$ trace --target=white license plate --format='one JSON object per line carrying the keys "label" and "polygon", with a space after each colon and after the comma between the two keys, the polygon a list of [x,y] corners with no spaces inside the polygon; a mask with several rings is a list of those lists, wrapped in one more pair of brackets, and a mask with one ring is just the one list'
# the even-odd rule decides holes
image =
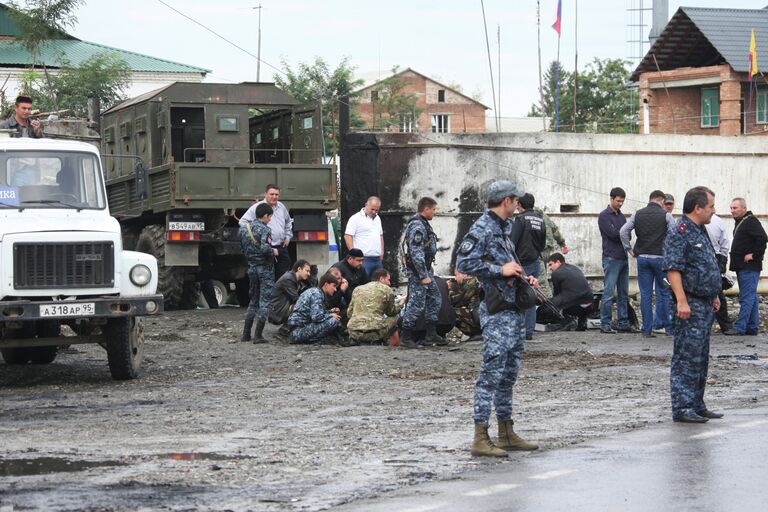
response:
{"label": "white license plate", "polygon": [[168,231],[204,231],[205,227],[205,222],[168,222]]}
{"label": "white license plate", "polygon": [[95,314],[95,303],[77,303],[73,304],[63,304],[41,305],[40,308],[40,317],[68,317],[91,316]]}

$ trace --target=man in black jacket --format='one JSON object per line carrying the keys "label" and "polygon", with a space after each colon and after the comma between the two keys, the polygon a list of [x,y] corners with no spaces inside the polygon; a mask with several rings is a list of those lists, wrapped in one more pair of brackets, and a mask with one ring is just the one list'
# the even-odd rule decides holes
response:
{"label": "man in black jacket", "polygon": [[285,324],[299,296],[303,290],[307,288],[307,282],[310,276],[311,270],[311,266],[309,262],[300,258],[293,266],[292,269],[284,273],[277,281],[273,289],[269,307],[269,322],[278,325]]}
{"label": "man in black jacket", "polygon": [[346,260],[338,262],[332,266],[341,272],[343,278],[347,281],[348,286],[344,293],[346,304],[347,306],[351,301],[352,293],[356,287],[368,283],[370,279],[363,265],[364,261],[364,254],[360,249],[354,248],[349,250]]}
{"label": "man in black jacket", "polygon": [[759,303],[757,295],[757,288],[768,238],[760,222],[747,207],[745,199],[741,198],[736,198],[731,201],[730,210],[735,222],[730,255],[730,270],[736,271],[738,280],[740,309],[738,317],[733,329],[726,334],[730,335],[757,335],[759,327]]}
{"label": "man in black jacket", "polygon": [[553,296],[550,302],[556,307],[562,310],[564,315],[578,318],[577,331],[584,331],[587,327],[587,319],[593,308],[593,292],[583,273],[578,267],[566,263],[563,255],[559,253],[554,253],[548,259],[547,263],[551,276]]}
{"label": "man in black jacket", "polygon": [[[526,275],[538,277],[541,271],[541,253],[546,245],[546,226],[542,217],[534,211],[535,199],[532,194],[525,194],[519,198],[518,205],[519,214],[515,218],[512,228],[511,238],[521,265]],[[536,308],[529,308],[525,313],[526,340],[532,339],[536,321]]]}
{"label": "man in black jacket", "polygon": [[[664,209],[665,193],[655,189],[650,195],[648,205],[636,211],[620,230],[620,237],[625,250],[629,255],[637,259],[638,284],[641,296],[642,332],[644,337],[654,337],[653,331],[655,326],[668,333],[672,334],[672,324],[668,309],[670,302],[669,291],[665,282],[666,274],[662,267],[664,242],[668,230],[674,227],[675,221],[671,214]],[[656,318],[654,319],[653,305],[654,283],[656,299]],[[632,230],[635,230],[636,240],[634,247],[630,243]]]}

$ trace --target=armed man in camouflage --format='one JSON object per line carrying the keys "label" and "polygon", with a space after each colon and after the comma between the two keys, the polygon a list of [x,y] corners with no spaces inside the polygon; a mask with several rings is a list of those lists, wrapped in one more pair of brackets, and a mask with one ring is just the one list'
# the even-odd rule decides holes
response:
{"label": "armed man in camouflage", "polygon": [[336,344],[340,342],[339,336],[340,316],[338,309],[325,310],[324,297],[330,297],[336,292],[337,278],[327,272],[319,280],[318,287],[309,289],[300,295],[288,320],[288,325],[292,328],[289,338],[290,344],[321,344],[325,342]]}
{"label": "armed man in camouflage", "polygon": [[271,245],[271,231],[267,225],[272,217],[273,208],[265,203],[261,203],[255,210],[255,219],[240,227],[240,237],[242,251],[248,262],[248,273],[250,285],[250,301],[246,311],[244,329],[242,334],[241,341],[251,341],[251,330],[258,312],[258,320],[253,344],[267,343],[262,333],[268,316],[268,309],[274,283],[274,263],[277,252]]}
{"label": "armed man in camouflage", "polygon": [[[460,272],[476,276],[482,284],[486,298],[480,306],[480,317],[484,341],[482,366],[475,386],[474,409],[475,430],[471,453],[476,456],[505,457],[510,450],[535,450],[539,447],[522,439],[513,431],[512,408],[512,390],[517,377],[525,341],[525,326],[524,313],[515,307],[516,277],[522,276],[523,268],[515,262],[513,254],[514,248],[510,240],[511,226],[509,219],[517,209],[517,200],[523,193],[513,182],[503,180],[491,183],[487,192],[488,210],[474,223],[460,245],[457,257],[457,268]],[[499,435],[497,446],[488,437],[488,426],[492,405],[495,404]],[[493,291],[504,300],[489,312],[489,291]],[[537,280],[529,276],[528,281],[534,286],[538,286]]]}
{"label": "armed man in camouflage", "polygon": [[347,326],[350,339],[357,343],[365,343],[376,344],[389,342],[396,333],[398,315],[406,299],[404,298],[396,302],[394,293],[391,287],[391,274],[385,269],[375,269],[371,277],[371,282],[357,287],[352,294],[351,302],[347,311],[349,319]]}
{"label": "armed man in camouflage", "polygon": [[663,265],[672,289],[676,314],[673,320],[674,345],[670,369],[670,385],[673,421],[687,423],[703,423],[711,419],[722,418],[723,414],[708,410],[703,399],[707,377],[711,331],[714,315],[720,307],[721,276],[716,256],[705,227],[715,212],[714,203],[714,193],[706,187],[695,187],[686,193],[683,205],[683,215],[668,233],[664,242],[664,258]]}
{"label": "armed man in camouflage", "polygon": [[435,216],[437,203],[433,198],[423,197],[418,201],[418,213],[411,218],[408,223],[403,244],[405,265],[408,272],[408,300],[403,314],[400,345],[406,348],[417,348],[421,346],[414,340],[413,329],[421,314],[424,313],[426,333],[424,344],[447,345],[447,340],[437,334],[436,327],[442,299],[432,273],[432,266],[437,250],[437,239],[429,223]]}
{"label": "armed man in camouflage", "polygon": [[564,255],[568,254],[568,249],[566,242],[554,220],[549,216],[540,208],[534,208],[534,212],[540,215],[544,221],[546,228],[546,239],[545,246],[541,253],[541,259],[543,263],[543,269],[539,281],[541,289],[545,296],[551,297],[552,293],[550,289],[547,263],[551,255],[558,252]]}
{"label": "armed man in camouflage", "polygon": [[481,290],[480,284],[476,278],[462,273],[456,270],[454,279],[448,280],[449,296],[450,302],[454,309],[456,317],[456,327],[464,334],[470,337],[470,341],[474,338],[479,338],[482,331],[480,327],[479,314],[479,307],[481,300],[480,294]]}

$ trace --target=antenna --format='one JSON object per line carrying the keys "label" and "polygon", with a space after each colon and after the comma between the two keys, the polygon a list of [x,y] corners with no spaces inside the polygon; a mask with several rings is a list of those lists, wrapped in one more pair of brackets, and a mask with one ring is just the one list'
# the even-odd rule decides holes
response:
{"label": "antenna", "polygon": [[652,0],[626,0],[627,4],[627,24],[626,28],[627,32],[627,59],[631,62],[631,66],[636,66],[644,58],[650,47],[648,36],[653,9],[652,5]]}

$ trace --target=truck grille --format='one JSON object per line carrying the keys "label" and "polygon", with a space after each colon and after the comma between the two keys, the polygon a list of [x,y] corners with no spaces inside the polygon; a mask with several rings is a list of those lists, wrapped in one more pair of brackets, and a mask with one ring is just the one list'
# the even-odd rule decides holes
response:
{"label": "truck grille", "polygon": [[114,249],[113,242],[87,242],[83,243],[14,243],[14,287],[18,289],[93,288],[105,288],[114,286]]}

